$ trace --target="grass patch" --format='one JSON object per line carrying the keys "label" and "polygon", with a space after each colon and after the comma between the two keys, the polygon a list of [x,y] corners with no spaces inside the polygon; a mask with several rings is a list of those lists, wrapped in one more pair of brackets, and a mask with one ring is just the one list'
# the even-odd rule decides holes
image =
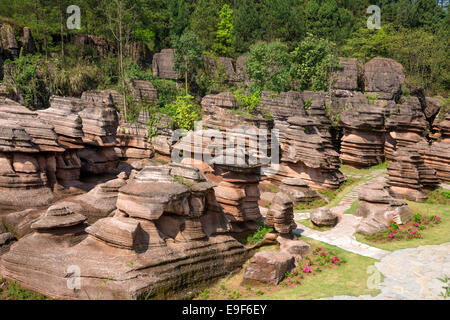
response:
{"label": "grass patch", "polygon": [[7,282],[2,278],[0,276],[0,300],[51,300],[40,294],[21,288],[17,283],[13,282]]}
{"label": "grass patch", "polygon": [[319,227],[315,225],[311,222],[311,219],[307,218],[309,219],[305,219],[299,220],[297,222],[311,229],[319,231],[325,231],[333,229],[333,227]]}
{"label": "grass patch", "polygon": [[281,190],[280,189],[278,186],[272,185],[266,184],[268,185],[264,185],[264,189],[267,190],[272,193],[277,193]]}
{"label": "grass patch", "polygon": [[363,169],[359,169],[349,166],[345,165],[341,165],[340,170],[342,172],[346,175],[348,176],[361,175],[366,175],[371,173],[374,171],[387,169],[387,167],[389,164],[388,160],[382,163],[368,168]]}
{"label": "grass patch", "polygon": [[428,199],[427,197],[426,203],[431,204],[433,204],[450,205],[450,190],[446,190],[441,188],[439,188],[427,194]]}
{"label": "grass patch", "polygon": [[413,248],[425,245],[437,245],[448,242],[450,241],[450,210],[449,206],[424,203],[420,203],[409,201],[407,201],[410,209],[414,213],[419,213],[420,215],[429,217],[436,215],[441,217],[441,223],[433,227],[421,231],[421,238],[408,239],[385,242],[382,243],[368,240],[365,236],[358,234],[355,235],[357,240],[375,247],[386,250],[391,251],[408,248]]}
{"label": "grass patch", "polygon": [[[320,262],[311,267],[313,270],[318,267],[322,271],[313,272],[313,275],[301,273],[304,278],[302,280],[300,276],[291,278],[291,280],[285,281],[278,285],[261,284],[241,285],[245,268],[248,264],[248,260],[240,272],[231,275],[220,280],[213,286],[209,288],[208,295],[208,300],[238,299],[253,300],[257,299],[278,300],[303,300],[316,299],[338,295],[347,295],[356,296],[368,294],[375,295],[381,291],[367,288],[367,281],[370,276],[367,272],[367,268],[373,265],[377,260],[348,252],[337,247],[330,245],[305,237],[301,237],[300,239],[311,244],[312,248],[319,247],[336,256],[344,263],[337,267],[320,266]],[[239,292],[239,297],[236,297],[236,292]]]}
{"label": "grass patch", "polygon": [[294,211],[296,212],[309,211],[309,210],[319,208],[327,205],[327,201],[326,200],[322,198],[318,198],[311,201],[298,203],[294,205]]}
{"label": "grass patch", "polygon": [[349,178],[336,190],[332,191],[321,191],[321,194],[327,196],[330,202],[328,203],[327,208],[331,208],[339,204],[345,195],[352,191],[356,186],[366,181],[367,181],[367,179],[363,179]]}
{"label": "grass patch", "polygon": [[357,209],[359,205],[359,201],[358,199],[356,200],[352,203],[351,207],[344,212],[346,214],[354,214]]}

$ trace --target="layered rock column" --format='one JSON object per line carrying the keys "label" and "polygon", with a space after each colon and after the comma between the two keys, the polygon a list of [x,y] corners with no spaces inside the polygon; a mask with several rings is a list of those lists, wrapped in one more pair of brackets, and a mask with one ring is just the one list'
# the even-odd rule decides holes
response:
{"label": "layered rock column", "polygon": [[0,100],[0,206],[19,208],[27,208],[37,206],[44,206],[50,204],[54,199],[51,189],[56,182],[56,164],[55,155],[65,150],[58,145],[57,138],[52,125],[41,120],[36,112],[33,112],[9,99]]}
{"label": "layered rock column", "polygon": [[422,110],[421,105],[417,97],[402,97],[398,104],[390,106],[387,111],[386,122],[386,128],[388,132],[386,137],[385,150],[387,160],[394,160],[394,151],[395,151],[402,147],[410,146],[423,140],[425,136],[425,131],[428,126],[425,116]]}
{"label": "layered rock column", "polygon": [[450,181],[450,109],[442,108],[440,112],[435,119],[433,123],[433,128],[437,136],[437,140],[429,143],[424,140],[421,141],[414,146],[421,155],[426,165],[435,170],[438,177],[441,181],[448,182]]}
{"label": "layered rock column", "polygon": [[112,98],[107,92],[97,91],[83,92],[81,100],[84,106],[83,110],[79,113],[83,126],[83,143],[86,147],[78,152],[82,165],[82,171],[94,174],[99,174],[107,172],[115,168],[118,164],[119,160],[115,152],[114,148],[116,144],[116,135],[118,124],[118,115],[113,103]]}
{"label": "layered rock column", "polygon": [[279,183],[286,178],[301,178],[311,187],[315,189],[336,189],[345,179],[343,175],[339,170],[340,163],[338,153],[334,150],[330,133],[331,124],[326,115],[326,98],[324,93],[306,91],[301,93],[293,92],[282,93],[278,96],[270,93],[263,93],[260,108],[265,109],[271,113],[275,121],[275,127],[279,134],[278,138],[281,149],[280,164],[272,164],[268,169],[264,169],[265,174],[272,180]]}
{"label": "layered rock column", "polygon": [[430,190],[436,188],[439,184],[439,180],[436,175],[435,170],[425,165],[425,164],[418,151],[412,147],[403,147],[393,154],[395,161],[390,163],[387,169],[388,173],[388,183],[390,187],[391,194],[398,198],[402,198],[414,201],[424,202],[427,197],[424,191],[426,189]]}
{"label": "layered rock column", "polygon": [[388,102],[381,101],[371,102],[361,92],[356,92],[350,97],[343,97],[338,100],[338,103],[341,107],[342,112],[340,118],[340,123],[344,130],[343,136],[341,142],[340,158],[344,164],[359,168],[364,167],[369,167],[383,162],[384,158],[384,145],[385,139],[384,116]]}

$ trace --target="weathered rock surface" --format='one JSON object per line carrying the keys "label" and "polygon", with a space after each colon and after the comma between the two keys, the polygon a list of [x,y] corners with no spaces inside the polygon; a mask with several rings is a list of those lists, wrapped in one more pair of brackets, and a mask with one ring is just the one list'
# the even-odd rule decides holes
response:
{"label": "weathered rock surface", "polygon": [[280,181],[285,178],[302,178],[310,187],[315,188],[336,189],[345,179],[339,169],[340,163],[338,154],[333,148],[330,132],[331,122],[326,118],[325,93],[305,91],[301,93],[297,92],[280,93],[279,97],[267,92],[263,92],[260,108],[271,113],[275,123],[274,129],[279,131],[278,140],[281,147],[280,164],[272,163],[269,168],[264,168],[264,172],[271,180]]}
{"label": "weathered rock surface", "polygon": [[307,184],[303,179],[299,178],[286,178],[281,181],[282,183],[280,187],[280,191],[285,193],[290,196],[291,200],[295,204],[302,202],[308,202],[320,197],[316,190],[310,189]]}
{"label": "weathered rock surface", "polygon": [[157,91],[151,82],[142,80],[133,80],[130,85],[131,85],[131,92],[138,102],[146,103],[149,104],[153,104],[157,102],[158,98],[158,93]]}
{"label": "weathered rock surface", "polygon": [[390,194],[389,187],[379,183],[371,183],[366,185],[358,194],[359,202],[355,215],[363,217],[356,231],[370,235],[380,231],[383,231],[390,226],[390,221],[393,221],[399,224],[406,224],[412,219],[412,212],[410,211],[406,202],[394,199]]}
{"label": "weathered rock surface", "polygon": [[283,278],[286,272],[290,272],[294,267],[294,258],[291,254],[284,252],[271,252],[263,251],[255,254],[250,261],[249,265],[246,269],[244,275],[244,280],[250,280],[273,284],[277,285]]}
{"label": "weathered rock surface", "polygon": [[401,147],[410,146],[422,140],[425,135],[425,131],[428,125],[420,103],[417,97],[402,97],[398,104],[389,106],[387,110],[386,127],[388,133],[386,137],[385,150],[386,156],[388,160],[394,159],[393,152]]}
{"label": "weathered rock surface", "polygon": [[334,213],[330,210],[327,208],[320,208],[311,212],[310,215],[311,222],[315,225],[319,227],[333,227],[337,224],[338,220],[338,218],[335,213]]}
{"label": "weathered rock surface", "polygon": [[[145,110],[141,110],[137,124],[130,124],[122,122],[117,129],[117,139],[118,145],[115,149],[117,155],[123,159],[140,159],[151,158],[155,151],[163,155],[170,155],[172,148],[172,133],[173,121],[169,116],[159,113],[151,116],[149,112]],[[150,131],[153,134],[150,136]]]}
{"label": "weathered rock surface", "polygon": [[422,202],[426,200],[426,194],[424,193],[424,189],[433,189],[439,186],[439,179],[437,178],[435,170],[427,166],[416,149],[412,147],[403,147],[394,153],[394,157],[395,161],[390,163],[387,170],[388,172],[388,183],[391,187],[391,194],[398,198],[404,198],[409,200]]}
{"label": "weathered rock surface", "polygon": [[[167,165],[145,168],[124,186],[120,188],[116,216],[101,219],[85,230],[84,219],[75,219],[79,215],[71,210],[72,204],[59,205],[50,210],[33,225],[37,231],[19,240],[0,260],[0,273],[4,278],[16,281],[25,288],[59,299],[87,299],[92,296],[101,299],[135,299],[141,297],[161,297],[165,294],[178,294],[198,283],[222,277],[242,265],[248,257],[247,250],[227,233],[226,225],[210,209],[214,192],[210,183],[205,181],[195,182],[188,187],[174,180]],[[67,285],[68,278],[74,270],[74,265],[80,272],[81,288],[69,289]],[[170,192],[164,193],[165,202],[158,199],[153,186],[171,186]],[[189,168],[182,170],[178,167],[178,172],[194,178]],[[141,197],[138,202],[120,195]],[[70,226],[76,220],[81,223]],[[100,283],[103,288],[99,294]],[[109,279],[105,284],[104,279]]]}
{"label": "weathered rock surface", "polygon": [[176,80],[179,79],[174,66],[174,62],[175,50],[173,49],[164,49],[159,53],[154,54],[153,59],[152,65],[153,71],[153,76],[159,78]]}
{"label": "weathered rock surface", "polygon": [[274,228],[275,231],[284,236],[288,236],[292,234],[292,230],[296,229],[296,224],[294,220],[293,208],[293,204],[291,198],[286,193],[278,192],[274,198],[271,205],[266,217],[265,222],[266,226]]}
{"label": "weathered rock surface", "polygon": [[350,165],[354,167],[369,167],[383,162],[384,158],[384,142],[385,138],[384,117],[385,110],[387,102],[384,102],[380,107],[379,103],[371,102],[362,93],[356,92],[350,97],[345,97],[337,99],[339,107],[343,110],[340,117],[340,124],[344,129],[344,133],[341,142],[341,151],[340,158],[344,164]]}
{"label": "weathered rock surface", "polygon": [[339,58],[339,64],[342,68],[333,74],[333,79],[332,88],[339,90],[350,90],[354,91],[358,89],[359,86],[358,81],[359,74],[361,73],[361,69],[360,62],[355,58]]}
{"label": "weathered rock surface", "polygon": [[369,61],[363,66],[363,70],[364,92],[374,96],[378,96],[380,99],[389,100],[395,99],[401,92],[402,85],[404,84],[405,78],[403,71],[403,66],[399,63],[391,59],[376,57]]}
{"label": "weathered rock surface", "polygon": [[81,206],[83,214],[89,219],[89,223],[92,223],[99,219],[112,215],[115,213],[119,189],[126,184],[126,179],[119,177],[119,178],[111,180],[105,183],[97,185],[96,187],[87,193],[76,197],[70,200]]}

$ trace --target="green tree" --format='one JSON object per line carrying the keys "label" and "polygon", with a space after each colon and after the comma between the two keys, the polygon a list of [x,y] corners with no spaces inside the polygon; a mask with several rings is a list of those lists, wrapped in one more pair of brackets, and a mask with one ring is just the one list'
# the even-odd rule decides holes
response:
{"label": "green tree", "polygon": [[221,6],[222,1],[210,0],[199,0],[191,16],[190,23],[191,30],[199,37],[200,41],[206,50],[212,50],[214,46],[216,35],[216,30],[219,20],[219,13]]}
{"label": "green tree", "polygon": [[310,0],[305,8],[307,31],[319,37],[324,38],[331,39],[335,40],[338,35],[338,29],[340,25],[340,12],[336,0]]}
{"label": "green tree", "polygon": [[325,39],[318,38],[309,34],[292,53],[292,62],[290,71],[294,88],[299,91],[309,90],[320,91],[324,91],[328,89],[331,72],[338,66],[338,57],[337,57],[335,44]]}
{"label": "green tree", "polygon": [[303,9],[300,0],[263,0],[262,18],[262,24],[265,34],[265,40],[269,41],[278,40],[287,42],[300,40],[305,35],[305,29],[303,13]]}
{"label": "green tree", "polygon": [[221,55],[230,56],[233,52],[234,37],[233,15],[233,11],[227,3],[222,8],[219,14],[220,20],[218,24],[218,29],[216,35],[216,41],[214,45],[214,51]]}
{"label": "green tree", "polygon": [[234,10],[234,22],[236,38],[235,45],[236,51],[241,52],[246,52],[250,46],[252,44],[258,40],[261,40],[263,31],[261,27],[262,21],[261,11],[262,9],[259,1],[249,0],[236,0],[234,6],[239,9]]}
{"label": "green tree", "polygon": [[289,89],[290,79],[289,71],[290,57],[287,45],[277,41],[269,43],[265,42],[259,42],[250,47],[249,57],[246,61],[246,68],[251,84],[251,92],[267,90],[278,92],[286,91]]}
{"label": "green tree", "polygon": [[185,31],[179,39],[175,41],[174,46],[176,50],[175,57],[175,67],[180,76],[184,76],[185,82],[185,87],[186,95],[188,95],[188,83],[190,78],[192,79],[196,70],[198,70],[202,65],[202,54],[204,49],[199,39],[195,33],[191,31]]}

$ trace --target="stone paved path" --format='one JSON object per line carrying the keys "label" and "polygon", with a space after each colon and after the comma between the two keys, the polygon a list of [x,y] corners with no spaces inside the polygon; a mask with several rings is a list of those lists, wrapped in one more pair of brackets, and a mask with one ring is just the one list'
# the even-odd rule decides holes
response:
{"label": "stone paved path", "polygon": [[380,262],[374,263],[377,270],[383,274],[384,278],[379,287],[382,293],[374,297],[367,295],[357,297],[347,296],[337,296],[325,299],[340,300],[381,300],[390,299],[412,300],[427,299],[427,300],[444,299],[440,295],[443,291],[444,283],[437,279],[450,275],[450,242],[445,244],[429,246],[421,246],[417,248],[411,248],[398,250],[389,254],[382,258]]}
{"label": "stone paved path", "polygon": [[[297,222],[297,228],[294,233],[337,246],[345,250],[358,254],[376,259],[380,259],[388,254],[390,252],[377,248],[358,242],[355,237],[354,234],[361,218],[348,214],[344,214],[345,211],[350,208],[353,202],[357,199],[359,190],[361,190],[367,182],[355,187],[352,191],[345,195],[338,205],[330,209],[340,217],[340,221],[333,229],[326,231],[319,231],[313,230]],[[383,182],[385,178],[385,170],[377,170],[363,177],[368,177],[370,182]],[[309,213],[296,213],[294,216],[296,221],[309,218]]]}
{"label": "stone paved path", "polygon": [[[382,274],[384,278],[378,286],[382,293],[374,297],[367,295],[357,297],[351,296],[337,296],[324,299],[339,300],[372,300],[399,299],[403,300],[436,299],[444,299],[440,296],[444,285],[438,278],[450,277],[450,243],[438,245],[404,249],[392,252],[379,249],[356,241],[354,234],[357,226],[361,218],[344,213],[357,198],[358,192],[364,187],[365,183],[357,186],[349,193],[345,195],[338,205],[330,209],[342,218],[334,229],[322,232],[311,229],[299,223],[294,233],[334,245],[351,252],[380,260],[375,266],[369,279],[375,280]],[[366,175],[370,182],[385,182],[385,170],[379,170]],[[310,218],[309,212],[295,214],[296,221]],[[441,188],[450,189],[450,185],[442,183]],[[372,285],[377,285],[375,281]]]}

